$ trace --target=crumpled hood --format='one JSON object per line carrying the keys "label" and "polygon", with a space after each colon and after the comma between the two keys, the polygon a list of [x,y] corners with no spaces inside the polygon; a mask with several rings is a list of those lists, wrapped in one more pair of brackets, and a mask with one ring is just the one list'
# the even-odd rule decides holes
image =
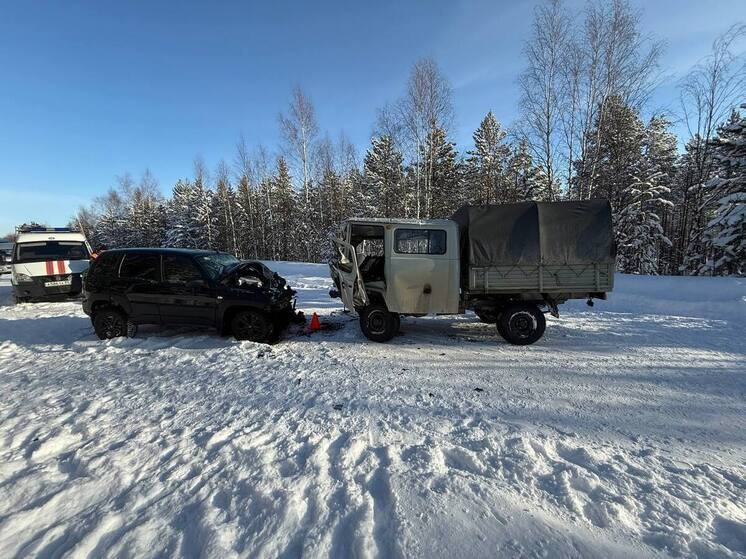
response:
{"label": "crumpled hood", "polygon": [[280,276],[260,261],[242,261],[225,268],[218,279],[223,282],[232,278],[243,277],[254,277],[262,281],[263,285],[268,288],[282,289],[286,284],[285,279]]}

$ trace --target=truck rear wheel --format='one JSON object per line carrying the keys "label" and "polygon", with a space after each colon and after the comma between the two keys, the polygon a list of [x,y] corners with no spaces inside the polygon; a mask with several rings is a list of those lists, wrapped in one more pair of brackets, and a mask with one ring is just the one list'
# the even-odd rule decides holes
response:
{"label": "truck rear wheel", "polygon": [[361,330],[368,339],[378,342],[384,342],[388,341],[395,336],[398,330],[399,322],[393,314],[382,304],[373,304],[366,307],[360,311],[360,322]]}
{"label": "truck rear wheel", "polygon": [[515,345],[529,345],[534,343],[540,339],[545,332],[546,324],[544,315],[536,305],[531,303],[516,303],[505,308],[500,315],[497,322],[497,329],[499,334],[508,342]]}

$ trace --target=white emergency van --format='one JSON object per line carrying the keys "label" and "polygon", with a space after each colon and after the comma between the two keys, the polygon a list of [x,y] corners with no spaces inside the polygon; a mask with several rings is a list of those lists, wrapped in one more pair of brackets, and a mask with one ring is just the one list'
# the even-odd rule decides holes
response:
{"label": "white emergency van", "polygon": [[89,265],[91,248],[82,232],[68,228],[22,227],[17,229],[17,236],[13,251],[11,265],[11,281],[16,302],[23,302],[42,298],[79,295],[82,289],[82,275]]}

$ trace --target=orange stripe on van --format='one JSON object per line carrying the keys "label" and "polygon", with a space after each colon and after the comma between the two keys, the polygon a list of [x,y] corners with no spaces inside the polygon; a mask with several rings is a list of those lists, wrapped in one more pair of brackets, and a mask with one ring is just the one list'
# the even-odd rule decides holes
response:
{"label": "orange stripe on van", "polygon": [[61,274],[65,274],[65,262],[62,260],[58,260],[57,262],[57,266],[58,274],[63,275]]}
{"label": "orange stripe on van", "polygon": [[45,262],[46,266],[46,275],[50,276],[55,274],[54,273],[53,261],[49,260]]}

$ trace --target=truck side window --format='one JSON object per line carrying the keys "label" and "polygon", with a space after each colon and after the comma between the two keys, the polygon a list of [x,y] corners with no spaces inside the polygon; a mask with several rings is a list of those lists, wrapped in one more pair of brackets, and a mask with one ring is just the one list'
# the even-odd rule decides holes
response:
{"label": "truck side window", "polygon": [[160,256],[157,254],[146,254],[131,253],[126,254],[120,268],[120,277],[125,278],[139,279],[156,282],[160,282]]}
{"label": "truck side window", "polygon": [[395,253],[406,254],[419,254],[442,255],[446,253],[446,231],[433,229],[400,229],[395,230],[394,247]]}

